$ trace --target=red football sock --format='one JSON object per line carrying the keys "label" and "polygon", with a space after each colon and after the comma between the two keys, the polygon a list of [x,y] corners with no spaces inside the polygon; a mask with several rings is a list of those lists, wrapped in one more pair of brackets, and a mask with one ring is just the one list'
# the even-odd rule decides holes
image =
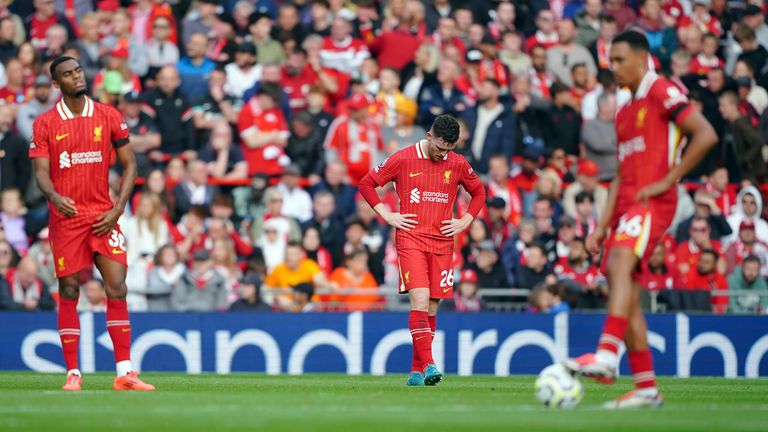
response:
{"label": "red football sock", "polygon": [[608,315],[598,345],[597,351],[606,350],[618,355],[620,343],[624,338],[628,322],[626,318],[616,317],[618,316]]}
{"label": "red football sock", "polygon": [[409,316],[409,327],[413,342],[413,347],[422,363],[426,365],[434,363],[431,350],[431,328],[429,327],[428,314],[426,311],[421,311],[411,310]]}
{"label": "red football sock", "polygon": [[126,300],[107,300],[106,325],[114,346],[115,362],[130,360],[130,353],[131,331]]}
{"label": "red football sock", "polygon": [[628,358],[631,372],[632,372],[636,388],[640,389],[649,388],[655,388],[656,386],[652,355],[650,349],[645,349],[645,350],[628,353]]}
{"label": "red football sock", "polygon": [[61,298],[59,302],[58,325],[58,329],[61,340],[63,353],[67,370],[78,369],[78,357],[80,330],[79,316],[77,310],[78,300],[70,300]]}

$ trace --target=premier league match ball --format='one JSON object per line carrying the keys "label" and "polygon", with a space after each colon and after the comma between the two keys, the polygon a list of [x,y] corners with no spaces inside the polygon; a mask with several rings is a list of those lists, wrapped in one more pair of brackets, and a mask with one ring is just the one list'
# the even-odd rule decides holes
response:
{"label": "premier league match ball", "polygon": [[562,408],[566,409],[573,408],[578,405],[583,396],[583,388],[581,382],[567,371],[564,366],[558,364],[554,364],[543,369],[537,378],[535,385],[535,394],[538,400],[542,402],[545,406],[552,408]]}

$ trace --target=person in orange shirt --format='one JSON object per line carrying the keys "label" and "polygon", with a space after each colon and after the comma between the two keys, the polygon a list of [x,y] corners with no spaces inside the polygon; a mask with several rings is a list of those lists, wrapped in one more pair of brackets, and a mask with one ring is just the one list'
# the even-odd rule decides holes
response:
{"label": "person in orange shirt", "polygon": [[[353,250],[346,256],[345,266],[339,267],[330,275],[329,280],[332,286],[336,289],[344,290],[349,289],[360,290],[369,289],[373,292],[378,289],[378,284],[373,276],[368,270],[368,253],[362,248]],[[345,295],[340,293],[333,296],[333,300],[339,305],[341,310],[348,311],[361,311],[382,310],[385,302],[384,298],[375,294],[351,294]]]}
{"label": "person in orange shirt", "polygon": [[270,296],[274,296],[274,306],[280,310],[290,310],[293,306],[291,287],[304,283],[310,283],[316,288],[327,288],[327,280],[319,265],[313,260],[306,258],[306,254],[300,242],[289,242],[286,247],[285,261],[274,268],[266,278],[264,283],[271,293],[265,293],[265,300],[268,300]]}

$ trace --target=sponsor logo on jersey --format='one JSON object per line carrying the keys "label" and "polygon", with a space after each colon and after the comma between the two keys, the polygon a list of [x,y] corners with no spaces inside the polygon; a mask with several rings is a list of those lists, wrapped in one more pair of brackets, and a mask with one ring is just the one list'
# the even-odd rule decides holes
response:
{"label": "sponsor logo on jersey", "polygon": [[94,136],[93,141],[96,142],[101,142],[102,140],[102,126],[100,125],[101,126],[96,126],[94,129]]}
{"label": "sponsor logo on jersey", "polygon": [[668,110],[675,106],[681,104],[685,104],[689,102],[687,98],[677,87],[671,86],[667,88],[667,96],[663,103],[664,107]]}
{"label": "sponsor logo on jersey", "polygon": [[445,184],[449,184],[451,180],[451,178],[452,170],[448,170],[444,172],[444,182]]}
{"label": "sponsor logo on jersey", "polygon": [[55,137],[56,141],[60,141],[69,136],[69,133],[65,133],[67,134],[56,135]]}
{"label": "sponsor logo on jersey", "polygon": [[423,201],[428,202],[444,204],[448,204],[449,200],[449,194],[443,192],[421,191],[417,188],[413,188],[410,192],[410,197],[409,201],[413,204],[418,204]]}
{"label": "sponsor logo on jersey", "polygon": [[638,136],[630,140],[620,143],[618,147],[618,160],[623,161],[630,156],[636,153],[643,153],[646,149],[646,145],[643,136]]}
{"label": "sponsor logo on jersey", "polygon": [[409,172],[409,177],[415,177],[423,174],[423,172],[415,172],[417,173],[412,172],[410,174]]}
{"label": "sponsor logo on jersey", "polygon": [[123,130],[127,130],[128,128],[128,127],[127,123],[124,122],[120,124],[120,129]]}
{"label": "sponsor logo on jersey", "polygon": [[101,151],[95,151],[71,153],[64,151],[59,155],[59,164],[61,169],[70,168],[74,165],[85,164],[102,163],[103,159]]}
{"label": "sponsor logo on jersey", "polygon": [[410,203],[414,203],[417,204],[421,202],[421,195],[420,191],[416,188],[413,188],[410,192]]}

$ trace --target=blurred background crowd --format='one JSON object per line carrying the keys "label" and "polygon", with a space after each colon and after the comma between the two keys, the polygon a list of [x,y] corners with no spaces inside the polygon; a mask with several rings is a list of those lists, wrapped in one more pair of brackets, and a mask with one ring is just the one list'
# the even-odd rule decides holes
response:
{"label": "blurred background crowd", "polygon": [[[0,0],[0,310],[47,310],[56,308],[57,289],[47,227],[47,206],[34,181],[27,153],[34,119],[60,98],[47,72],[51,59],[63,54],[77,58],[86,71],[91,97],[120,109],[129,127],[141,177],[135,194],[120,223],[127,239],[129,307],[133,311],[333,311],[401,309],[404,305],[395,294],[399,279],[393,233],[357,194],[356,181],[394,151],[421,141],[435,116],[448,113],[460,119],[462,131],[456,150],[467,158],[487,185],[488,206],[458,240],[454,258],[456,297],[443,306],[451,311],[520,310],[539,312],[604,308],[607,290],[599,259],[586,253],[583,240],[594,228],[607,197],[606,183],[616,175],[615,111],[630,96],[614,85],[608,59],[611,37],[626,28],[645,33],[652,49],[654,69],[674,82],[714,126],[721,138],[716,148],[681,185],[677,218],[647,268],[640,268],[648,309],[711,311],[717,313],[765,313],[768,305],[768,230],[763,203],[768,153],[768,29],[763,1],[687,0],[354,0]],[[81,310],[104,311],[103,285],[97,272],[82,281]],[[382,191],[385,203],[396,210],[397,196],[389,189]],[[119,191],[120,167],[116,165],[109,189]],[[469,197],[461,195],[455,212],[462,215]]]}

